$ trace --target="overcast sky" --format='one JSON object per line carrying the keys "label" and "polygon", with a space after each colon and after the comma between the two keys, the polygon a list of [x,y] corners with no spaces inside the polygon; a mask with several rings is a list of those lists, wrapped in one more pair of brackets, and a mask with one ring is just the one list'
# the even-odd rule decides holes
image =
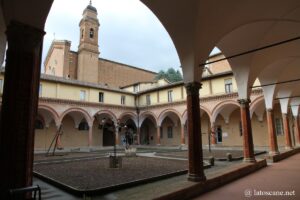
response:
{"label": "overcast sky", "polygon": [[[180,62],[175,47],[167,32],[153,13],[143,4],[138,0],[93,0],[92,5],[98,9],[98,18],[100,22],[99,39],[100,57],[111,60],[135,66],[154,71],[164,70],[172,67],[179,70]],[[89,3],[89,0],[55,0],[47,20],[45,29],[47,33],[44,40],[43,61],[52,41],[54,38],[60,40],[65,39],[71,41],[71,49],[77,52],[79,39],[79,24],[83,11]]]}

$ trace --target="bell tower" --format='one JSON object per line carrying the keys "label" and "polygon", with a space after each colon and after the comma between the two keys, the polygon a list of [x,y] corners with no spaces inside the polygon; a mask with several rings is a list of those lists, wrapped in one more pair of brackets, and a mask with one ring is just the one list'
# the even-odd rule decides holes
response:
{"label": "bell tower", "polygon": [[84,9],[82,18],[79,24],[80,30],[80,40],[78,50],[78,61],[77,76],[78,80],[88,82],[98,83],[98,61],[100,52],[99,51],[98,41],[99,21],[97,17],[97,9],[93,6],[90,0],[90,4]]}

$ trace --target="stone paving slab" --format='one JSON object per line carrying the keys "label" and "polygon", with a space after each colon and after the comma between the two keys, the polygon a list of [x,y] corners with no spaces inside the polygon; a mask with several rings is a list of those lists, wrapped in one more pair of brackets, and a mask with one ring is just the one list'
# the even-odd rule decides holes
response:
{"label": "stone paving slab", "polygon": [[[221,196],[223,200],[228,200],[236,199],[263,200],[300,200],[300,155],[299,153],[295,155],[288,158],[277,163],[273,163],[267,167],[238,180],[235,181],[220,188],[207,193],[200,196],[193,200],[219,200]],[[286,195],[257,195],[260,191],[264,191],[287,192]]]}

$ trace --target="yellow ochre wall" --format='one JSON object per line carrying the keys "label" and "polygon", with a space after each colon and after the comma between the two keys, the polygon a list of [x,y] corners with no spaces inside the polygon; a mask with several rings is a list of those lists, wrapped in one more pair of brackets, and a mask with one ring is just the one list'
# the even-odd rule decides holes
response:
{"label": "yellow ochre wall", "polygon": [[109,91],[93,88],[84,87],[80,86],[73,85],[54,82],[50,82],[48,81],[42,80],[40,84],[42,85],[42,90],[40,96],[41,97],[49,98],[53,98],[79,101],[80,99],[80,91],[85,91],[86,95],[86,97],[85,101],[90,102],[99,102],[99,92],[103,92],[104,94],[104,103],[117,105],[121,105],[121,96],[125,96],[125,105],[128,106],[134,106],[134,96],[129,94],[119,93],[120,92]]}

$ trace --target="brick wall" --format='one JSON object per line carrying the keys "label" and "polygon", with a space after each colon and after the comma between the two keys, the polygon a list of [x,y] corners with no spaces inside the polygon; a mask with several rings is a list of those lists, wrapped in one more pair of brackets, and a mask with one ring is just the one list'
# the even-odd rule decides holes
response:
{"label": "brick wall", "polygon": [[122,64],[102,59],[99,59],[99,79],[98,79],[100,83],[107,83],[108,85],[119,86],[123,86],[131,84],[142,81],[152,81],[154,78],[156,74],[152,72],[132,67]]}

